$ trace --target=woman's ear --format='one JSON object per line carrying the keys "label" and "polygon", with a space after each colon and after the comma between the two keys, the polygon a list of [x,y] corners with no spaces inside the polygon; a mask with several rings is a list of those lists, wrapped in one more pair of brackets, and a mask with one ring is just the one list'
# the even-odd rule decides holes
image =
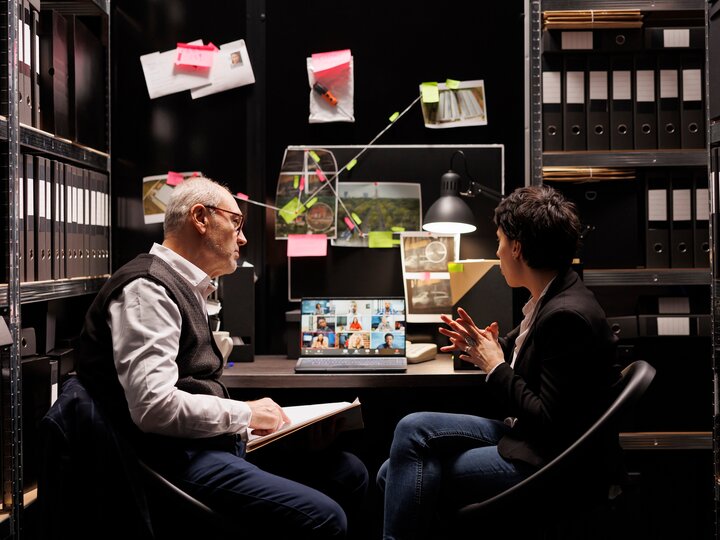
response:
{"label": "woman's ear", "polygon": [[519,260],[522,256],[522,250],[521,243],[517,240],[513,240],[511,253],[514,259]]}

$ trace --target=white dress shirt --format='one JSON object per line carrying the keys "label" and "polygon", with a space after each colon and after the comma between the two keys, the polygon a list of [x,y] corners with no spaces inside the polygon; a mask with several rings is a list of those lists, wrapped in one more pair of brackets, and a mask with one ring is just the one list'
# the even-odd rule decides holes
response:
{"label": "white dress shirt", "polygon": [[[191,394],[174,387],[178,380],[178,368],[175,360],[178,352],[181,332],[181,315],[178,307],[170,298],[165,288],[148,279],[140,278],[129,283],[118,297],[108,305],[108,322],[113,338],[114,363],[127,400],[131,416],[136,425],[144,432],[187,438],[201,438],[230,433],[245,434],[251,415],[250,407],[243,402],[209,395]],[[155,243],[150,252],[170,265],[188,283],[205,311],[207,296],[215,290],[209,275],[170,249]]]}
{"label": "white dress shirt", "polygon": [[[537,307],[540,302],[547,292],[551,284],[555,278],[553,278],[547,284],[537,299],[531,297],[525,305],[522,310],[524,317],[521,322],[519,334],[515,341],[511,366],[514,369],[518,353],[524,342],[530,329],[534,323],[536,317]],[[498,364],[489,371],[486,376],[486,380],[488,380],[499,364]]]}

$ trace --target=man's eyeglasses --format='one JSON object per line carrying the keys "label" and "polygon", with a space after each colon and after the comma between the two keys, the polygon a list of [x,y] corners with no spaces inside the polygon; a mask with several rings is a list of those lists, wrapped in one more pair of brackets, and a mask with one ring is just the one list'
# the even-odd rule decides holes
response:
{"label": "man's eyeglasses", "polygon": [[202,205],[207,208],[216,211],[221,211],[232,215],[231,220],[235,229],[236,234],[240,234],[242,230],[245,221],[245,217],[243,214],[235,212],[218,207],[210,205]]}

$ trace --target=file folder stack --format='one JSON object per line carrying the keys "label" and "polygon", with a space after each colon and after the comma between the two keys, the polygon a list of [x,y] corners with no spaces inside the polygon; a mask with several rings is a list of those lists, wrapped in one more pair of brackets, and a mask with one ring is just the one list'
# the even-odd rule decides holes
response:
{"label": "file folder stack", "polygon": [[[704,98],[703,85],[704,27],[652,27],[621,29],[621,22],[607,23],[612,28],[596,29],[599,19],[585,18],[578,12],[567,19],[545,18],[549,22],[543,38],[542,81],[543,146],[545,152],[567,151],[650,150],[660,149],[705,148]],[[575,28],[558,32],[556,28]],[[572,12],[560,12],[566,16]]]}
{"label": "file folder stack", "polygon": [[641,12],[637,10],[565,10],[563,11],[547,11],[543,12],[543,25],[546,30],[557,29],[607,28],[638,28],[642,26],[643,22],[643,16]]}
{"label": "file folder stack", "polygon": [[707,176],[704,171],[689,171],[685,169],[671,169],[666,171],[653,171],[646,174],[645,184],[646,230],[646,267],[651,268],[676,268],[709,267],[709,204],[707,182]]}
{"label": "file folder stack", "polygon": [[109,256],[109,180],[106,174],[95,171],[87,170],[38,155],[22,154],[19,164],[19,254],[18,259],[21,282],[42,281],[105,275],[110,273]]}
{"label": "file folder stack", "polygon": [[589,167],[555,167],[547,166],[543,168],[543,181],[571,182],[575,183],[582,182],[593,182],[615,180],[634,180],[636,175],[635,169],[627,168],[611,168]]}

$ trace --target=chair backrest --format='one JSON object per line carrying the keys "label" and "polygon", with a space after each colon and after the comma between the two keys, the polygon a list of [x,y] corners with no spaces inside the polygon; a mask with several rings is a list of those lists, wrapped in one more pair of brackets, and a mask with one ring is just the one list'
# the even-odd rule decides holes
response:
{"label": "chair backrest", "polygon": [[638,360],[626,367],[622,372],[621,377],[614,387],[615,399],[598,420],[581,436],[571,445],[546,465],[521,482],[494,496],[483,501],[464,506],[458,512],[457,517],[464,522],[473,520],[489,511],[494,511],[507,505],[513,505],[554,480],[583,452],[589,447],[604,430],[615,427],[617,423],[634,405],[643,395],[653,380],[656,370],[645,361]]}

